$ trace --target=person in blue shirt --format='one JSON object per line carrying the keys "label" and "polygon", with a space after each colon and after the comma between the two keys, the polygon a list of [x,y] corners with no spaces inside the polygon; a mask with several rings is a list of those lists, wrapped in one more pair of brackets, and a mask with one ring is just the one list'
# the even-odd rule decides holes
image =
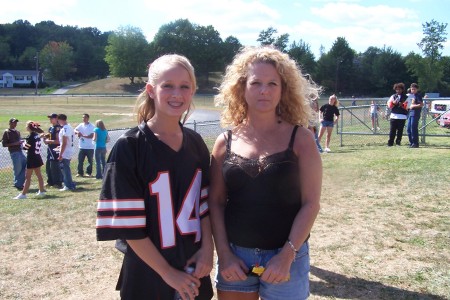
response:
{"label": "person in blue shirt", "polygon": [[419,93],[419,87],[417,83],[412,83],[410,87],[411,93],[410,95],[411,99],[411,103],[409,109],[408,117],[407,122],[407,132],[410,144],[410,148],[419,148],[418,127],[422,108],[424,105],[422,97]]}
{"label": "person in blue shirt", "polygon": [[98,120],[95,122],[95,126],[93,138],[94,145],[95,143],[94,153],[96,164],[96,179],[103,179],[103,171],[106,164],[106,152],[107,154],[106,144],[109,140],[108,132],[102,120]]}

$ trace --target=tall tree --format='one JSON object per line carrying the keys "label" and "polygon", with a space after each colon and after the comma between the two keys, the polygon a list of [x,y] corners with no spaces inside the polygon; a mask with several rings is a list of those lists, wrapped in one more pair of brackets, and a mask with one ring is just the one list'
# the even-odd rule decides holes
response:
{"label": "tall tree", "polygon": [[233,36],[229,36],[224,40],[222,48],[222,66],[223,70],[225,66],[232,62],[232,61],[234,57],[242,46],[242,45],[237,38]]}
{"label": "tall tree", "polygon": [[286,52],[287,50],[289,39],[289,34],[283,34],[279,36],[276,36],[277,32],[278,33],[277,29],[276,29],[272,27],[267,28],[269,29],[263,30],[261,31],[257,40],[260,44],[261,45],[272,45],[281,51]]}
{"label": "tall tree", "polygon": [[354,64],[355,51],[351,49],[348,43],[344,37],[338,37],[327,54],[322,55],[319,59],[318,64],[318,81],[324,86],[326,90],[342,95],[342,94],[346,95],[353,94],[354,92],[352,84],[354,75],[353,62]]}
{"label": "tall tree", "polygon": [[314,55],[311,50],[309,44],[300,39],[298,43],[294,41],[289,48],[288,53],[301,67],[303,72],[307,73],[314,77],[316,70],[316,64]]}
{"label": "tall tree", "polygon": [[46,74],[51,78],[59,81],[60,85],[62,84],[62,81],[67,79],[69,74],[75,71],[73,65],[73,48],[66,42],[59,42],[51,41],[43,48],[39,55],[39,59],[41,66],[45,71]]}
{"label": "tall tree", "polygon": [[[224,45],[217,30],[212,26],[201,26],[196,24],[192,24],[188,19],[180,19],[173,22],[161,26],[151,43],[152,58],[168,53],[177,53],[188,57],[196,70],[197,73],[203,75],[208,84],[208,73],[214,71],[222,71],[224,62],[224,54],[230,57],[229,51],[233,49],[232,44],[228,44],[226,48],[223,48]],[[231,43],[237,42],[230,39]]]}
{"label": "tall tree", "polygon": [[439,23],[433,19],[432,21],[422,24],[424,36],[421,41],[417,44],[421,50],[424,56],[423,58],[412,55],[409,56],[406,61],[408,67],[411,73],[412,73],[417,77],[422,91],[427,91],[432,92],[436,90],[443,77],[444,72],[443,68],[443,64],[440,63],[441,57],[441,50],[443,49],[443,45],[447,40],[446,36],[447,34],[446,30],[448,23]]}
{"label": "tall tree", "polygon": [[119,27],[119,29],[110,34],[106,48],[106,53],[105,60],[109,66],[110,71],[113,76],[120,77],[128,77],[133,85],[135,77],[145,76],[146,66],[148,62],[149,47],[144,35],[140,29],[132,26],[127,26],[125,27]]}
{"label": "tall tree", "polygon": [[441,57],[441,50],[444,48],[443,43],[447,42],[446,33],[447,23],[439,23],[434,19],[429,22],[425,22],[425,24],[422,24],[424,36],[421,41],[417,44],[422,51],[425,57],[430,58],[431,61],[438,61]]}

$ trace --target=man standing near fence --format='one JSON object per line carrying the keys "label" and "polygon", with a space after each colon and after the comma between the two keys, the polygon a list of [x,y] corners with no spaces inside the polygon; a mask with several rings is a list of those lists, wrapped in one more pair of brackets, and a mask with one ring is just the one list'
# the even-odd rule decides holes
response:
{"label": "man standing near fence", "polygon": [[421,110],[424,105],[423,100],[419,92],[419,87],[417,83],[412,83],[410,87],[411,91],[411,102],[407,122],[407,130],[410,146],[410,148],[419,148],[419,137],[418,130],[419,120],[421,116]]}
{"label": "man standing near fence", "polygon": [[95,145],[92,140],[94,133],[95,126],[89,122],[89,114],[85,113],[82,117],[84,121],[78,125],[75,129],[75,133],[79,138],[79,143],[78,166],[78,172],[76,176],[84,177],[84,171],[83,166],[85,158],[87,158],[88,162],[86,169],[86,175],[91,178],[92,174],[92,170],[94,151]]}
{"label": "man standing near fence", "polygon": [[72,178],[70,166],[70,162],[74,151],[73,147],[73,143],[74,135],[73,129],[67,122],[67,116],[64,114],[58,114],[58,124],[62,127],[59,132],[59,139],[60,143],[58,160],[60,164],[63,176],[64,187],[59,191],[75,190],[75,184],[72,180]]}
{"label": "man standing near fence", "polygon": [[25,181],[26,163],[26,158],[22,151],[22,142],[21,138],[20,133],[16,128],[17,124],[19,120],[15,118],[11,118],[9,121],[9,128],[4,131],[2,138],[2,143],[3,147],[8,147],[13,165],[14,177],[14,185],[18,190],[22,190]]}
{"label": "man standing near fence", "polygon": [[47,134],[44,134],[44,142],[47,146],[47,157],[46,166],[47,182],[47,186],[53,186],[60,189],[62,188],[62,174],[59,161],[58,160],[58,155],[55,149],[60,145],[59,138],[59,132],[61,127],[58,123],[58,115],[55,113],[51,113],[53,114],[47,116],[49,119],[52,125],[49,129]]}

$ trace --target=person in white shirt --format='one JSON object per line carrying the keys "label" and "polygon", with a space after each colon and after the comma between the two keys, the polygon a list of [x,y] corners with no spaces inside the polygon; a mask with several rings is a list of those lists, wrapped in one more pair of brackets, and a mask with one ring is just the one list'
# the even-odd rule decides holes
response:
{"label": "person in white shirt", "polygon": [[79,139],[78,167],[77,172],[77,177],[84,177],[84,171],[83,166],[85,158],[87,158],[88,162],[86,169],[86,175],[91,178],[92,174],[93,158],[95,145],[92,140],[94,133],[95,126],[89,122],[89,114],[85,113],[82,116],[83,122],[78,125],[75,129],[75,133]]}
{"label": "person in white shirt", "polygon": [[75,184],[72,179],[70,164],[71,159],[74,152],[73,147],[74,132],[72,127],[67,123],[67,116],[64,114],[58,114],[58,124],[62,127],[59,132],[59,138],[60,144],[59,149],[57,148],[59,152],[58,160],[60,161],[63,178],[64,187],[60,191],[75,190]]}

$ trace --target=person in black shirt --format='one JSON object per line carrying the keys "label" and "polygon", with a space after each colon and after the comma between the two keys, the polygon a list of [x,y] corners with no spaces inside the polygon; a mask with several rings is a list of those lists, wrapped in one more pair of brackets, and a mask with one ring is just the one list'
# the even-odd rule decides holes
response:
{"label": "person in black shirt", "polygon": [[59,132],[61,127],[58,123],[58,114],[54,113],[47,116],[49,119],[52,126],[48,129],[48,133],[42,135],[43,141],[47,146],[46,175],[47,173],[47,185],[57,187],[55,188],[62,189],[62,174],[59,161],[58,160],[58,153],[54,150],[60,145],[59,138]]}
{"label": "person in black shirt", "polygon": [[[306,299],[309,294],[309,250],[308,237],[319,210],[319,204],[322,174],[321,161],[313,133],[307,128],[310,116],[310,100],[318,97],[318,87],[303,76],[296,63],[286,54],[271,47],[247,47],[240,51],[229,66],[215,100],[224,110],[222,114],[222,125],[233,128],[218,136],[213,149],[211,163],[211,185],[209,201],[214,238],[218,257],[218,266],[216,284],[219,299]],[[264,270],[260,277],[256,275],[262,266]]]}
{"label": "person in black shirt", "polygon": [[34,172],[38,179],[39,190],[36,195],[38,197],[44,197],[45,195],[44,183],[41,171],[41,166],[43,165],[43,161],[40,153],[41,149],[41,140],[40,135],[43,131],[40,127],[39,123],[31,121],[26,121],[26,128],[29,133],[29,136],[25,138],[25,145],[23,146],[27,151],[27,165],[25,181],[23,189],[21,193],[13,199],[26,199],[29,189],[31,182],[31,177]]}
{"label": "person in black shirt", "polygon": [[320,119],[321,125],[318,139],[320,144],[322,136],[327,131],[326,142],[326,146],[324,150],[326,152],[331,152],[330,148],[330,144],[331,136],[334,126],[338,121],[340,113],[338,108],[339,104],[337,97],[334,94],[329,97],[329,103],[320,107],[320,115],[321,115]]}
{"label": "person in black shirt", "polygon": [[[97,239],[102,241],[117,239],[125,241],[124,258],[118,284],[121,298],[125,300],[158,299],[173,300],[177,291],[184,300],[194,299],[203,300],[211,299],[213,295],[211,281],[209,275],[213,265],[213,246],[207,201],[209,186],[209,151],[200,135],[192,130],[184,127],[180,122],[184,114],[189,112],[196,87],[196,81],[193,67],[183,55],[164,55],[153,62],[149,67],[149,81],[137,101],[137,114],[139,125],[121,136],[114,146],[109,156],[103,176],[103,184],[97,210]],[[193,274],[188,274],[183,270],[192,265],[196,265]]]}

